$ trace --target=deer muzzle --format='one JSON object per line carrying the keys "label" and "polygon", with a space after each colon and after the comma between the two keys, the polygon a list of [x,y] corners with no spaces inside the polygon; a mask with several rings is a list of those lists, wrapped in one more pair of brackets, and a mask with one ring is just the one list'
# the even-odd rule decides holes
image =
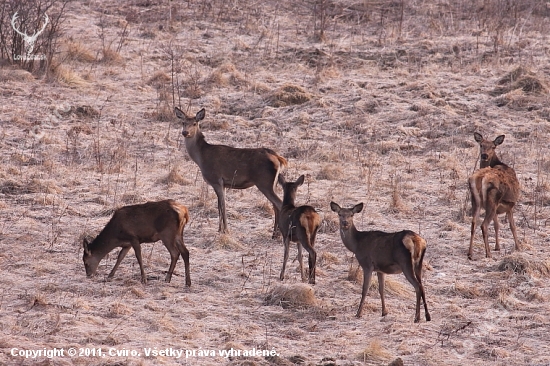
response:
{"label": "deer muzzle", "polygon": [[185,131],[182,131],[182,135],[185,137],[188,137],[189,136],[189,132],[187,130],[183,130]]}
{"label": "deer muzzle", "polygon": [[481,159],[484,160],[488,160],[489,157],[488,154],[484,154],[486,153],[482,154],[481,155]]}

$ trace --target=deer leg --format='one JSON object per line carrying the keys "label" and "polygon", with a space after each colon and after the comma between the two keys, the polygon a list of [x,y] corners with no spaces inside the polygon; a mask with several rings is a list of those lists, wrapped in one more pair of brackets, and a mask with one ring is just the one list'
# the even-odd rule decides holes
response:
{"label": "deer leg", "polygon": [[499,224],[498,214],[495,213],[493,220],[494,225],[495,237],[495,251],[500,251],[499,236],[499,231],[500,225]]}
{"label": "deer leg", "polygon": [[115,265],[108,276],[108,278],[112,278],[113,277],[121,262],[128,252],[131,247],[129,246],[125,247],[122,247],[122,248],[119,253]]}
{"label": "deer leg", "polygon": [[513,215],[512,208],[509,208],[511,209],[507,212],[506,213],[507,218],[509,222],[510,228],[512,232],[515,244],[515,249],[516,251],[520,251],[521,249],[519,242],[517,238],[516,227]]}
{"label": "deer leg", "polygon": [[286,265],[288,258],[289,254],[289,250],[290,240],[288,236],[283,239],[284,249],[284,255],[283,264],[280,276],[280,280],[282,281],[284,280],[284,276]]}
{"label": "deer leg", "polygon": [[473,246],[476,226],[478,219],[479,221],[480,209],[480,203],[478,202],[478,198],[476,197],[472,194],[472,214],[471,231],[471,235],[469,248],[468,253],[468,259],[472,260]]}
{"label": "deer leg", "polygon": [[219,223],[219,232],[224,233],[229,233],[227,225],[226,209],[225,202],[225,188],[222,181],[218,184],[212,186],[217,196],[218,200]]}
{"label": "deer leg", "polygon": [[277,239],[279,236],[280,238],[280,233],[278,225],[280,212],[276,205],[273,205],[274,213],[274,224],[272,236],[272,239]]}
{"label": "deer leg", "polygon": [[[413,269],[413,265],[412,262],[407,261],[407,263],[401,267],[404,275],[414,288],[416,295],[416,305],[414,322],[416,323],[420,321],[420,302],[423,298],[425,309],[427,310],[424,293],[423,287],[421,283],[418,279],[418,273],[421,272],[421,268],[417,268]],[[426,315],[426,319],[431,318],[428,313],[426,310]]]}
{"label": "deer leg", "polygon": [[279,235],[278,225],[279,219],[279,213],[282,207],[282,202],[280,198],[275,193],[272,186],[265,188],[262,186],[257,186],[261,193],[271,202],[273,206],[275,219],[274,220],[274,226],[273,230],[272,239],[276,239]]}
{"label": "deer leg", "polygon": [[417,265],[414,266],[414,272],[417,280],[420,286],[420,292],[424,307],[425,313],[426,321],[431,321],[431,317],[428,310],[427,303],[425,297],[425,293],[424,288],[422,282],[422,264],[425,252],[424,250],[421,255],[421,257]]}
{"label": "deer leg", "polygon": [[496,188],[491,188],[486,192],[487,198],[486,196],[485,209],[485,217],[481,225],[482,232],[486,251],[486,258],[492,258],[491,253],[488,241],[488,226],[491,221],[494,221],[497,211],[497,196],[498,192]]}
{"label": "deer leg", "polygon": [[185,245],[184,246],[183,238],[177,238],[176,240],[176,244],[178,248],[183,260],[184,260],[185,270],[185,282],[187,287],[191,286],[190,272],[189,257],[189,252]]}
{"label": "deer leg", "polygon": [[305,282],[306,280],[306,274],[304,272],[303,260],[302,245],[299,241],[297,244],[298,254],[298,259],[300,267],[301,278],[302,282]]}
{"label": "deer leg", "polygon": [[362,314],[363,307],[365,298],[368,292],[370,286],[370,282],[373,268],[369,266],[369,267],[366,268],[362,266],[363,268],[363,273],[364,277],[363,280],[362,293],[360,302],[356,317],[360,318]]}
{"label": "deer leg", "polygon": [[316,252],[313,246],[313,242],[312,238],[306,238],[305,242],[303,245],[306,250],[308,253],[308,257],[309,277],[309,281],[307,281],[311,284],[315,284],[316,261]]}
{"label": "deer leg", "polygon": [[163,243],[168,250],[170,254],[171,258],[171,263],[166,276],[165,281],[169,283],[171,280],[172,275],[178,261],[180,253],[179,249],[177,248],[175,244],[175,240],[171,240],[163,241]]}
{"label": "deer leg", "polygon": [[139,241],[136,240],[132,242],[132,246],[134,250],[138,263],[140,267],[141,277],[141,282],[146,285],[147,281],[147,280],[143,265],[141,251],[141,247]]}
{"label": "deer leg", "polygon": [[385,274],[382,272],[377,272],[378,281],[379,287],[379,293],[381,298],[382,308],[382,316],[386,316],[388,313],[385,304],[384,292],[385,288]]}

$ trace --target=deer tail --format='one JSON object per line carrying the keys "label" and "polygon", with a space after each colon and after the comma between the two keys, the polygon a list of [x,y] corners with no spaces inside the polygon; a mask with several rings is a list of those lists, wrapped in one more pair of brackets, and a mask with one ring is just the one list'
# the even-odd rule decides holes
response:
{"label": "deer tail", "polygon": [[410,251],[411,255],[412,262],[414,267],[421,265],[426,247],[426,241],[421,237],[417,234],[411,232],[404,237],[402,241],[406,248]]}
{"label": "deer tail", "polygon": [[299,219],[300,223],[305,229],[307,237],[308,243],[313,246],[312,238],[317,229],[321,223],[321,218],[319,214],[313,210],[311,211],[302,213]]}
{"label": "deer tail", "polygon": [[274,179],[273,185],[273,189],[275,189],[276,184],[277,186],[278,178],[279,174],[283,167],[285,167],[288,165],[288,161],[283,157],[279,155],[272,150],[267,150],[270,155],[270,159],[273,163],[275,168],[276,168],[276,173]]}
{"label": "deer tail", "polygon": [[188,223],[189,219],[189,213],[187,207],[183,205],[179,204],[175,202],[171,202],[171,207],[175,210],[178,215],[178,235],[183,235],[183,230],[185,225]]}

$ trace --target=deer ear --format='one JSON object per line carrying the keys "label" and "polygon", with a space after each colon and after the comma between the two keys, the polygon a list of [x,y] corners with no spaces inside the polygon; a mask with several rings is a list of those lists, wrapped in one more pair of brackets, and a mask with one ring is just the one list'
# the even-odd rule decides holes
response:
{"label": "deer ear", "polygon": [[176,117],[180,119],[185,119],[186,117],[185,113],[180,109],[180,108],[176,107],[174,109]]}
{"label": "deer ear", "polygon": [[198,122],[204,119],[205,115],[205,109],[203,108],[198,112],[197,113],[195,117],[195,121]]}
{"label": "deer ear", "polygon": [[336,203],[331,201],[330,204],[331,210],[337,213],[339,213],[341,209],[341,207]]}
{"label": "deer ear", "polygon": [[363,203],[360,203],[356,205],[352,208],[352,212],[355,213],[353,214],[361,212],[363,209]]}
{"label": "deer ear", "polygon": [[495,146],[497,146],[503,143],[505,136],[506,135],[501,135],[497,137],[493,142]]}
{"label": "deer ear", "polygon": [[481,143],[483,141],[483,137],[480,133],[476,132],[474,132],[474,137],[476,142]]}
{"label": "deer ear", "polygon": [[303,175],[301,175],[297,180],[295,183],[299,186],[301,186],[304,182],[305,176]]}
{"label": "deer ear", "polygon": [[282,186],[286,183],[285,179],[283,175],[279,174],[278,177],[278,183]]}
{"label": "deer ear", "polygon": [[89,246],[89,242],[87,238],[84,238],[83,241],[83,248],[84,252],[88,257],[90,254],[90,252],[88,246]]}

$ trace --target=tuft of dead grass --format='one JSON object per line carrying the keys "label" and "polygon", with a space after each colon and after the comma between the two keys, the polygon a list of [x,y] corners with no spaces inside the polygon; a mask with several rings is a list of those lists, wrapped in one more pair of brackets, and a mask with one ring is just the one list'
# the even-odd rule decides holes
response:
{"label": "tuft of dead grass", "polygon": [[538,260],[527,254],[517,252],[505,257],[504,257],[497,267],[499,271],[508,272],[523,275],[531,275],[548,277],[550,274],[550,260],[546,259]]}
{"label": "tuft of dead grass", "polygon": [[119,52],[116,51],[109,48],[105,48],[104,50],[103,48],[103,56],[101,60],[102,62],[107,63],[113,65],[119,65],[123,64],[123,59]]}
{"label": "tuft of dead grass", "polygon": [[17,69],[1,69],[0,72],[0,82],[16,81],[17,82],[27,82],[31,81],[35,79],[33,75],[29,72],[25,70]]}
{"label": "tuft of dead grass", "polygon": [[225,63],[213,71],[208,78],[209,84],[214,85],[219,87],[236,86],[246,86],[248,83],[245,76],[231,63]]}
{"label": "tuft of dead grass", "polygon": [[71,87],[83,87],[88,85],[88,82],[77,73],[68,67],[63,65],[58,65],[52,68],[52,74],[56,80],[65,84]]}
{"label": "tuft of dead grass", "polygon": [[157,89],[159,89],[163,87],[168,83],[170,83],[171,79],[169,75],[164,72],[160,70],[156,72],[147,80],[146,84],[151,86]]}
{"label": "tuft of dead grass", "polygon": [[209,241],[208,246],[214,247],[216,249],[222,249],[231,251],[240,250],[244,248],[243,244],[229,234],[218,234],[210,243]]}
{"label": "tuft of dead grass", "polygon": [[67,55],[69,59],[81,62],[90,63],[96,61],[96,55],[90,50],[80,42],[72,41],[67,43]]}
{"label": "tuft of dead grass", "polygon": [[328,164],[323,166],[317,175],[316,178],[320,180],[336,180],[340,179],[343,175],[343,170],[340,166],[332,164]]}
{"label": "tuft of dead grass", "polygon": [[184,177],[175,167],[170,170],[170,172],[164,177],[160,178],[158,182],[164,184],[168,184],[166,185],[171,186],[175,184],[183,186],[184,185],[190,185],[192,182]]}
{"label": "tuft of dead grass", "polygon": [[358,359],[363,362],[373,362],[378,363],[387,362],[393,358],[393,355],[381,345],[380,339],[373,339],[365,349],[358,355]]}
{"label": "tuft of dead grass", "polygon": [[312,94],[308,92],[303,88],[299,86],[291,84],[286,84],[272,92],[268,97],[268,105],[278,108],[279,107],[283,107],[291,105],[297,105],[305,103],[309,101],[313,98]]}
{"label": "tuft of dead grass", "polygon": [[283,307],[284,309],[291,308],[297,308],[312,307],[317,304],[317,300],[315,296],[313,287],[307,284],[301,283],[295,283],[297,284],[283,285],[278,285],[269,290],[267,295],[264,300],[264,305],[277,305]]}

